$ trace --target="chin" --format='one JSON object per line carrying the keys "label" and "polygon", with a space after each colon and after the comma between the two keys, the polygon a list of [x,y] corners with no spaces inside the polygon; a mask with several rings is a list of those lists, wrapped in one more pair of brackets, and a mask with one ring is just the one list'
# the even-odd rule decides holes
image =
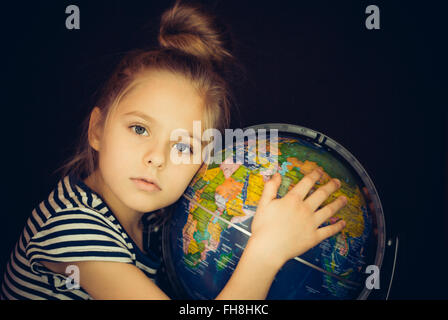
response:
{"label": "chin", "polygon": [[130,197],[126,201],[126,205],[134,210],[138,212],[145,213],[155,211],[169,206],[175,203],[183,195],[176,192],[171,193],[169,198],[163,197],[163,194],[141,194],[135,193]]}
{"label": "chin", "polygon": [[132,208],[137,211],[146,213],[152,211],[160,209],[163,205],[156,199],[144,199],[146,200],[139,199],[134,201],[131,201],[130,206]]}

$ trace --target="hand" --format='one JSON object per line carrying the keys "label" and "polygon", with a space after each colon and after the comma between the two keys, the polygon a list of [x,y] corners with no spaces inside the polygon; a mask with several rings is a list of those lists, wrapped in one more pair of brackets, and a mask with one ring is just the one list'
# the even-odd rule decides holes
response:
{"label": "hand", "polygon": [[281,182],[281,175],[277,172],[270,180],[266,182],[251,226],[252,234],[250,239],[251,247],[259,250],[260,254],[272,263],[276,263],[281,266],[287,261],[302,254],[325,239],[338,233],[346,226],[343,220],[329,226],[319,228],[319,226],[332,216],[347,203],[347,198],[342,195],[321,209],[317,210],[322,203],[335,191],[341,187],[339,179],[333,179],[313,192],[310,196],[306,197],[314,185],[321,177],[324,172],[319,168],[306,175],[281,199],[276,199],[277,192]]}

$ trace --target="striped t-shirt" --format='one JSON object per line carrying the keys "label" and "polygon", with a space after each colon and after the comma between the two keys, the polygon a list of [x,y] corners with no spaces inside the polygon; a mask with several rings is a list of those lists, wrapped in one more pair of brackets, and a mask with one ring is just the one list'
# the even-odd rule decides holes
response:
{"label": "striped t-shirt", "polygon": [[145,255],[127,234],[101,197],[81,181],[70,175],[60,180],[47,199],[41,202],[32,212],[6,266],[1,292],[1,299],[91,299],[88,293],[73,282],[72,269],[67,276],[55,273],[43,266],[39,261],[62,262],[89,261],[109,261],[129,263],[134,265],[141,269],[153,282],[161,263],[158,252],[149,252]]}

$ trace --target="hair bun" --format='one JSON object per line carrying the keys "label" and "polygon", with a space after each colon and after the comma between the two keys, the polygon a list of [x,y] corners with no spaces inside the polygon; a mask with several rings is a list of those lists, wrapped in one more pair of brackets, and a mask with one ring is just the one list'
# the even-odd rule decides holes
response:
{"label": "hair bun", "polygon": [[173,48],[203,59],[220,63],[229,58],[233,58],[232,54],[225,48],[226,40],[226,33],[224,28],[218,24],[215,16],[208,12],[205,12],[201,6],[189,3],[189,4],[182,3],[178,0],[173,7],[164,12],[161,18],[160,29],[158,39],[159,43],[162,48]]}

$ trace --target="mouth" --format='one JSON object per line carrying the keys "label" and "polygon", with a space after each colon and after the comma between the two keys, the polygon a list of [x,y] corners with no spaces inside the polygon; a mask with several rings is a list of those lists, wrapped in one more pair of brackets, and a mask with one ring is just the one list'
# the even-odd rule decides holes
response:
{"label": "mouth", "polygon": [[158,184],[152,180],[147,179],[143,178],[131,178],[131,179],[136,185],[139,189],[150,192],[155,191],[160,191],[162,190]]}

